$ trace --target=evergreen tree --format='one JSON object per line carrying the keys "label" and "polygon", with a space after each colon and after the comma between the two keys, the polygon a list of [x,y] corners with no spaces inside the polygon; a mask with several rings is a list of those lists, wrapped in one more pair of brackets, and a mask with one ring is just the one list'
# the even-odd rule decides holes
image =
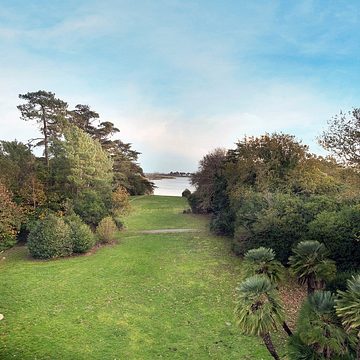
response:
{"label": "evergreen tree", "polygon": [[19,94],[19,98],[27,101],[27,103],[16,107],[21,111],[21,119],[26,121],[35,120],[39,125],[40,130],[43,134],[43,138],[33,140],[39,140],[35,146],[45,146],[45,152],[44,150],[46,166],[49,166],[49,142],[51,138],[59,138],[67,122],[66,118],[68,103],[56,98],[54,93],[43,91],[39,91],[35,92],[29,92],[26,94]]}

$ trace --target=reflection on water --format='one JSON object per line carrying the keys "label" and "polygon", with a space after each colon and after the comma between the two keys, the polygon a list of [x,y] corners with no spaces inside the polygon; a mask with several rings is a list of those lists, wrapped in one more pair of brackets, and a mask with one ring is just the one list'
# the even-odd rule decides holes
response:
{"label": "reflection on water", "polygon": [[154,192],[154,195],[178,196],[181,196],[183,191],[188,188],[192,193],[195,189],[189,182],[189,178],[187,177],[178,177],[173,179],[152,180],[152,181],[157,187]]}

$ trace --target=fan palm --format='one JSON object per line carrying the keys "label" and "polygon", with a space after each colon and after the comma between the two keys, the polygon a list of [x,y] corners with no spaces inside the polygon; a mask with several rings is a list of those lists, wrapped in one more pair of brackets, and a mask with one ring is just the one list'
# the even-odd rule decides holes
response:
{"label": "fan palm", "polygon": [[304,343],[315,351],[318,355],[322,355],[325,359],[329,359],[335,356],[343,355],[348,352],[348,337],[335,310],[335,294],[328,291],[318,291],[309,295],[302,305],[298,316],[297,327],[300,338]]}
{"label": "fan palm", "polygon": [[[253,276],[257,274],[264,274],[270,279],[271,283],[276,284],[280,282],[282,278],[283,274],[283,265],[279,261],[275,259],[275,252],[270,248],[258,247],[260,248],[249,250],[244,256],[243,268],[245,277],[249,277]],[[290,337],[292,333],[286,322],[283,322],[282,327]]]}
{"label": "fan palm", "polygon": [[336,312],[341,318],[346,331],[350,332],[356,330],[358,339],[357,350],[357,360],[360,360],[360,275],[359,275],[348,280],[347,284],[347,288],[346,292],[338,290],[339,297],[336,301]]}
{"label": "fan palm", "polygon": [[240,293],[237,299],[237,305],[235,311],[236,316],[238,320],[238,324],[245,333],[261,336],[268,350],[275,360],[280,360],[271,339],[270,332],[277,329],[277,324],[282,324],[284,316],[281,303],[278,297],[278,294],[275,288],[276,286],[270,282],[269,278],[263,275],[256,275],[245,280],[237,289]]}
{"label": "fan palm", "polygon": [[270,248],[258,247],[260,248],[249,250],[244,256],[243,268],[245,277],[249,277],[258,274],[265,274],[270,279],[271,283],[276,284],[280,282],[283,274],[283,265],[279,261],[275,259],[275,252]]}
{"label": "fan palm", "polygon": [[289,257],[289,263],[291,267],[291,271],[297,276],[300,284],[307,284],[308,294],[310,294],[316,290],[323,290],[325,286],[325,280],[332,279],[336,272],[335,262],[327,258],[327,254],[325,246],[317,241],[309,241],[300,242],[293,250],[294,255]]}

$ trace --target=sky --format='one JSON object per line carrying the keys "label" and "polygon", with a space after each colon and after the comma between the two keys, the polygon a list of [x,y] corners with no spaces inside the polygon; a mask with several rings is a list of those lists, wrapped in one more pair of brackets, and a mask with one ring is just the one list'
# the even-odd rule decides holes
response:
{"label": "sky", "polygon": [[145,172],[196,171],[202,157],[217,147],[234,148],[236,142],[246,136],[258,136],[265,133],[280,132],[295,135],[297,139],[310,146],[310,151],[319,154],[325,153],[317,144],[316,136],[327,127],[327,121],[342,110],[347,111],[359,106],[360,84],[360,3],[356,0],[282,0],[86,0],[1,0],[0,5],[0,140],[25,142],[40,135],[36,124],[22,120],[17,105],[24,103],[17,95],[40,90],[50,91],[74,109],[77,104],[86,104],[100,114],[100,120],[113,122],[121,131],[114,137],[133,144],[133,149],[141,152],[139,162]]}

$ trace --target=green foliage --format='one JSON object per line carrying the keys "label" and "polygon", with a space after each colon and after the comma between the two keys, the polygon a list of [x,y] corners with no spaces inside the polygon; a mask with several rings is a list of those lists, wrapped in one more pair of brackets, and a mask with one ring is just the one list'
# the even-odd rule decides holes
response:
{"label": "green foliage", "polygon": [[339,290],[344,291],[347,289],[347,284],[348,280],[357,275],[359,273],[354,271],[350,272],[351,271],[347,271],[343,272],[337,272],[334,278],[326,283],[326,290],[335,293]]}
{"label": "green foliage", "polygon": [[298,314],[297,331],[299,334],[302,341],[309,346],[314,349],[317,354],[323,354],[325,358],[331,358],[335,355],[342,355],[347,353],[348,349],[348,338],[339,318],[336,314],[335,307],[335,295],[330,292],[318,291],[309,295],[309,297],[304,301]]}
{"label": "green foliage", "polygon": [[307,284],[308,292],[309,294],[316,290],[322,290],[325,286],[325,281],[334,277],[336,270],[335,262],[327,258],[327,252],[325,246],[317,241],[308,240],[299,243],[293,250],[293,255],[289,257],[290,268],[293,274],[297,276],[300,284]]}
{"label": "green foliage", "polygon": [[284,317],[282,306],[277,292],[275,289],[276,285],[271,283],[268,277],[264,275],[256,275],[246,279],[237,289],[240,293],[236,300],[237,303],[235,311],[237,322],[243,332],[255,335],[260,335],[277,329],[277,326],[282,324]]}
{"label": "green foliage", "polygon": [[357,270],[360,262],[360,210],[359,206],[345,206],[339,211],[326,210],[318,214],[315,218],[309,225],[309,237],[320,242],[324,243],[329,252],[329,257],[334,260],[335,260],[340,271],[350,271]]}
{"label": "green foliage", "polygon": [[191,191],[189,189],[185,189],[182,193],[182,197],[188,198],[189,196],[190,194],[191,196]]}
{"label": "green foliage", "polygon": [[51,214],[46,217],[38,221],[37,226],[29,233],[27,246],[31,255],[32,256],[37,259],[48,259],[69,256],[73,251],[73,246],[71,236],[71,229],[65,222],[63,219],[52,214]]}
{"label": "green foliage", "polygon": [[102,243],[109,243],[114,240],[117,232],[117,227],[112,217],[109,216],[102,219],[96,229],[96,233],[98,240]]}
{"label": "green foliage", "polygon": [[204,211],[199,201],[199,197],[196,191],[188,195],[187,199],[192,212],[192,213],[196,214],[200,214],[204,213]]}
{"label": "green foliage", "polygon": [[226,151],[224,148],[216,148],[216,149],[205,155],[202,160],[199,161],[198,171],[193,174],[190,179],[191,184],[196,187],[196,197],[197,203],[196,207],[198,208],[197,212],[200,213],[201,212],[208,213],[213,211],[214,202],[214,198],[217,186],[216,182],[217,178],[221,175],[223,167],[223,160],[225,159]]}
{"label": "green foliage", "polygon": [[[349,279],[347,283],[347,291],[338,291],[339,298],[336,301],[336,310],[337,314],[341,317],[342,322],[346,330],[350,332],[350,331],[355,330],[359,332],[360,328],[360,275],[355,276],[357,277],[352,277],[352,279]],[[358,336],[360,340],[359,333]]]}
{"label": "green foliage", "polygon": [[82,222],[81,218],[75,215],[76,216],[70,216],[65,219],[66,223],[70,226],[71,231],[70,236],[72,241],[73,249],[73,253],[85,253],[92,249],[95,243],[96,239],[95,235],[94,235],[89,226]]}
{"label": "green foliage", "polygon": [[[292,360],[326,360],[325,356],[316,352],[313,348],[306,344],[302,341],[299,333],[295,333],[287,340],[286,347],[286,355],[287,359]],[[355,360],[354,354],[349,349],[349,353],[338,355],[332,355],[331,358],[333,360]]]}
{"label": "green foliage", "polygon": [[267,276],[273,284],[279,284],[282,278],[283,272],[283,267],[281,263],[275,259],[275,253],[272,249],[261,247],[260,248],[254,249],[249,250],[244,256],[243,269],[245,278],[250,277],[256,274],[263,274]]}
{"label": "green foliage", "polygon": [[[110,203],[106,201],[107,199],[102,197],[99,193],[91,189],[85,189],[79,198],[72,200],[72,207],[75,213],[81,217],[84,221],[86,223],[93,228],[108,214],[108,209],[111,206],[106,206],[106,203]],[[107,194],[110,196],[112,194]]]}
{"label": "green foliage", "polygon": [[20,229],[21,223],[24,219],[23,213],[21,208],[12,200],[13,196],[11,192],[5,188],[5,187],[0,181],[0,251],[4,250],[14,245],[17,241],[17,234]]}

